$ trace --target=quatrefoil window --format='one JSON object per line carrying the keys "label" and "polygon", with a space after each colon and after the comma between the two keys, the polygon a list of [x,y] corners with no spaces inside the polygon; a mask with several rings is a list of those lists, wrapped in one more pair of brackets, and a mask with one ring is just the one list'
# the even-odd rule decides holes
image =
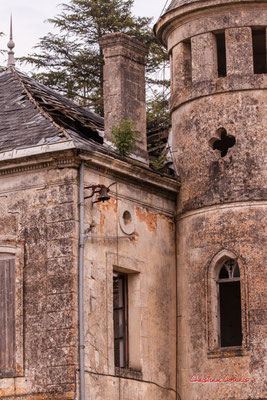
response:
{"label": "quatrefoil window", "polygon": [[235,145],[236,141],[235,137],[231,135],[228,135],[226,130],[223,128],[219,128],[216,133],[218,136],[211,139],[210,138],[209,144],[212,148],[214,150],[219,150],[221,153],[221,157],[225,157],[226,156],[229,149]]}

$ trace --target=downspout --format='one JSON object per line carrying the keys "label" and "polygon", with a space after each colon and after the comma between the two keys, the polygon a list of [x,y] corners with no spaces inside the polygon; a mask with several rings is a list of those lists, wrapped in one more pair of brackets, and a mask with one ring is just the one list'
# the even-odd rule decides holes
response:
{"label": "downspout", "polygon": [[177,219],[178,199],[176,199],[176,210],[174,218],[175,230],[175,266],[176,272],[175,270],[176,276],[176,326],[176,392],[179,397],[180,400],[181,400],[181,398],[178,389],[180,389],[178,379],[178,344],[178,333],[179,325],[178,318],[180,318],[178,314],[179,309],[178,300],[178,233],[178,223]]}
{"label": "downspout", "polygon": [[78,307],[79,323],[79,350],[80,384],[80,400],[85,400],[85,388],[84,353],[85,348],[84,343],[84,286],[83,288],[84,280],[84,246],[85,242],[84,231],[84,161],[82,161],[79,168],[79,218],[80,222],[79,243],[79,303]]}

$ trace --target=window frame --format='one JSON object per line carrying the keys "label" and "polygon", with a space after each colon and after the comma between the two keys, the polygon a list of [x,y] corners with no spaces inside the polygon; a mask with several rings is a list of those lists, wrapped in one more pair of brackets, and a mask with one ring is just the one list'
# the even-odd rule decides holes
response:
{"label": "window frame", "polygon": [[216,47],[217,67],[217,74],[218,78],[225,78],[227,75],[227,64],[226,45],[225,30],[217,32],[214,32],[216,43]]}
{"label": "window frame", "polygon": [[[230,283],[239,282],[240,300],[240,306],[241,312],[242,314],[241,295],[241,284],[240,271],[238,263],[236,259],[228,258],[221,264],[221,266],[217,273],[217,277],[216,281],[217,285],[217,298],[218,306],[217,304],[218,312],[218,344],[219,348],[225,348],[230,347],[241,346],[239,345],[223,346],[222,343],[222,326],[221,305],[221,284],[225,284]],[[232,277],[228,276],[228,278],[220,278],[220,274],[225,265],[225,264],[230,261],[234,261],[235,263],[234,271],[237,267],[239,272],[239,277],[234,277],[233,275]],[[242,336],[242,331],[243,333],[242,324],[242,317],[241,320],[241,338]],[[230,275],[229,272],[228,270],[228,274]]]}
{"label": "window frame", "polygon": [[[126,369],[129,368],[129,343],[128,320],[128,274],[127,274],[113,270],[113,304],[114,338],[114,363],[115,367],[122,368]],[[115,327],[115,312],[122,316],[123,321],[122,322],[122,335],[117,337],[115,335],[116,330]],[[118,290],[119,302],[122,301],[122,304],[117,307],[114,307],[114,280],[117,276],[119,282],[118,286]],[[116,365],[116,349],[115,342],[119,340],[122,345],[122,349],[120,349],[118,353],[119,359],[120,357],[119,365]],[[121,350],[123,354],[121,356]],[[120,358],[123,357],[123,359]]]}
{"label": "window frame", "polygon": [[[207,315],[206,319],[207,323],[207,336],[208,358],[219,357],[228,357],[246,355],[248,354],[248,333],[249,331],[248,326],[247,293],[247,283],[246,270],[244,267],[244,261],[232,251],[224,249],[216,254],[209,263],[207,269],[207,288],[206,305]],[[224,263],[231,258],[236,261],[238,265],[240,273],[239,281],[240,279],[241,305],[241,314],[242,336],[242,345],[238,346],[220,347],[220,326],[219,303],[219,290],[218,279],[219,273]]]}
{"label": "window frame", "polygon": [[[253,61],[253,71],[255,75],[263,74],[267,73],[267,41],[267,31],[265,27],[260,28],[256,28],[252,27],[251,29],[252,35],[252,39]],[[259,43],[263,44],[262,49],[261,47],[262,53],[258,52],[259,48],[257,41],[259,42],[259,40],[257,36],[260,36],[258,35],[263,35],[263,40]],[[263,65],[258,64],[259,60]]]}
{"label": "window frame", "polygon": [[[141,321],[145,312],[142,301],[142,284],[141,275],[144,268],[144,264],[142,261],[132,258],[120,255],[119,260],[116,253],[111,252],[107,252],[106,257],[107,287],[107,300],[108,350],[108,368],[109,374],[121,377],[130,378],[139,380],[142,379],[142,364],[141,341]],[[115,367],[114,352],[114,335],[113,312],[113,274],[114,270],[120,273],[126,274],[128,278],[128,364],[127,368]]]}
{"label": "window frame", "polygon": [[0,369],[0,378],[9,378],[20,377],[24,375],[23,361],[24,357],[23,344],[23,278],[24,256],[24,248],[23,244],[16,243],[16,246],[12,243],[0,241],[0,259],[4,260],[9,259],[14,259],[15,263],[15,272],[14,283],[15,287],[14,292],[15,298],[14,311],[15,325],[14,356],[14,367],[12,370],[8,370]]}

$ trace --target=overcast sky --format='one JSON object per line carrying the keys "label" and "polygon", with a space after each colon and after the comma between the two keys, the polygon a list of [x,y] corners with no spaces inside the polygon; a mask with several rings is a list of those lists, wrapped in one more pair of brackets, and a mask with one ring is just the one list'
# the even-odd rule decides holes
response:
{"label": "overcast sky", "polygon": [[[52,30],[52,25],[44,21],[49,18],[53,17],[60,12],[59,4],[68,2],[68,0],[0,0],[0,32],[4,32],[5,36],[0,38],[0,49],[6,49],[9,33],[9,26],[10,12],[13,16],[13,39],[15,43],[15,56],[19,57],[28,55],[32,51],[32,47],[37,43],[39,38],[43,36],[47,33]],[[133,10],[134,14],[138,16],[149,16],[154,18],[155,23],[165,6],[166,0],[135,0],[135,4]],[[6,56],[0,56],[0,65],[5,65]],[[28,68],[24,66],[20,66],[19,68],[26,71]]]}

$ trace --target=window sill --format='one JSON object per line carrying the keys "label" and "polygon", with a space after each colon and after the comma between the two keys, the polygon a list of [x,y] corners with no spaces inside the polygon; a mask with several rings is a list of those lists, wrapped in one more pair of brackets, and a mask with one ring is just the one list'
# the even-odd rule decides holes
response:
{"label": "window sill", "polygon": [[115,376],[132,379],[138,380],[142,380],[143,376],[142,377],[142,372],[140,371],[124,368],[115,367]]}
{"label": "window sill", "polygon": [[240,346],[234,346],[230,347],[227,347],[214,349],[214,350],[209,352],[208,354],[208,358],[224,358],[231,357],[248,356],[249,354],[248,350],[247,350]]}

